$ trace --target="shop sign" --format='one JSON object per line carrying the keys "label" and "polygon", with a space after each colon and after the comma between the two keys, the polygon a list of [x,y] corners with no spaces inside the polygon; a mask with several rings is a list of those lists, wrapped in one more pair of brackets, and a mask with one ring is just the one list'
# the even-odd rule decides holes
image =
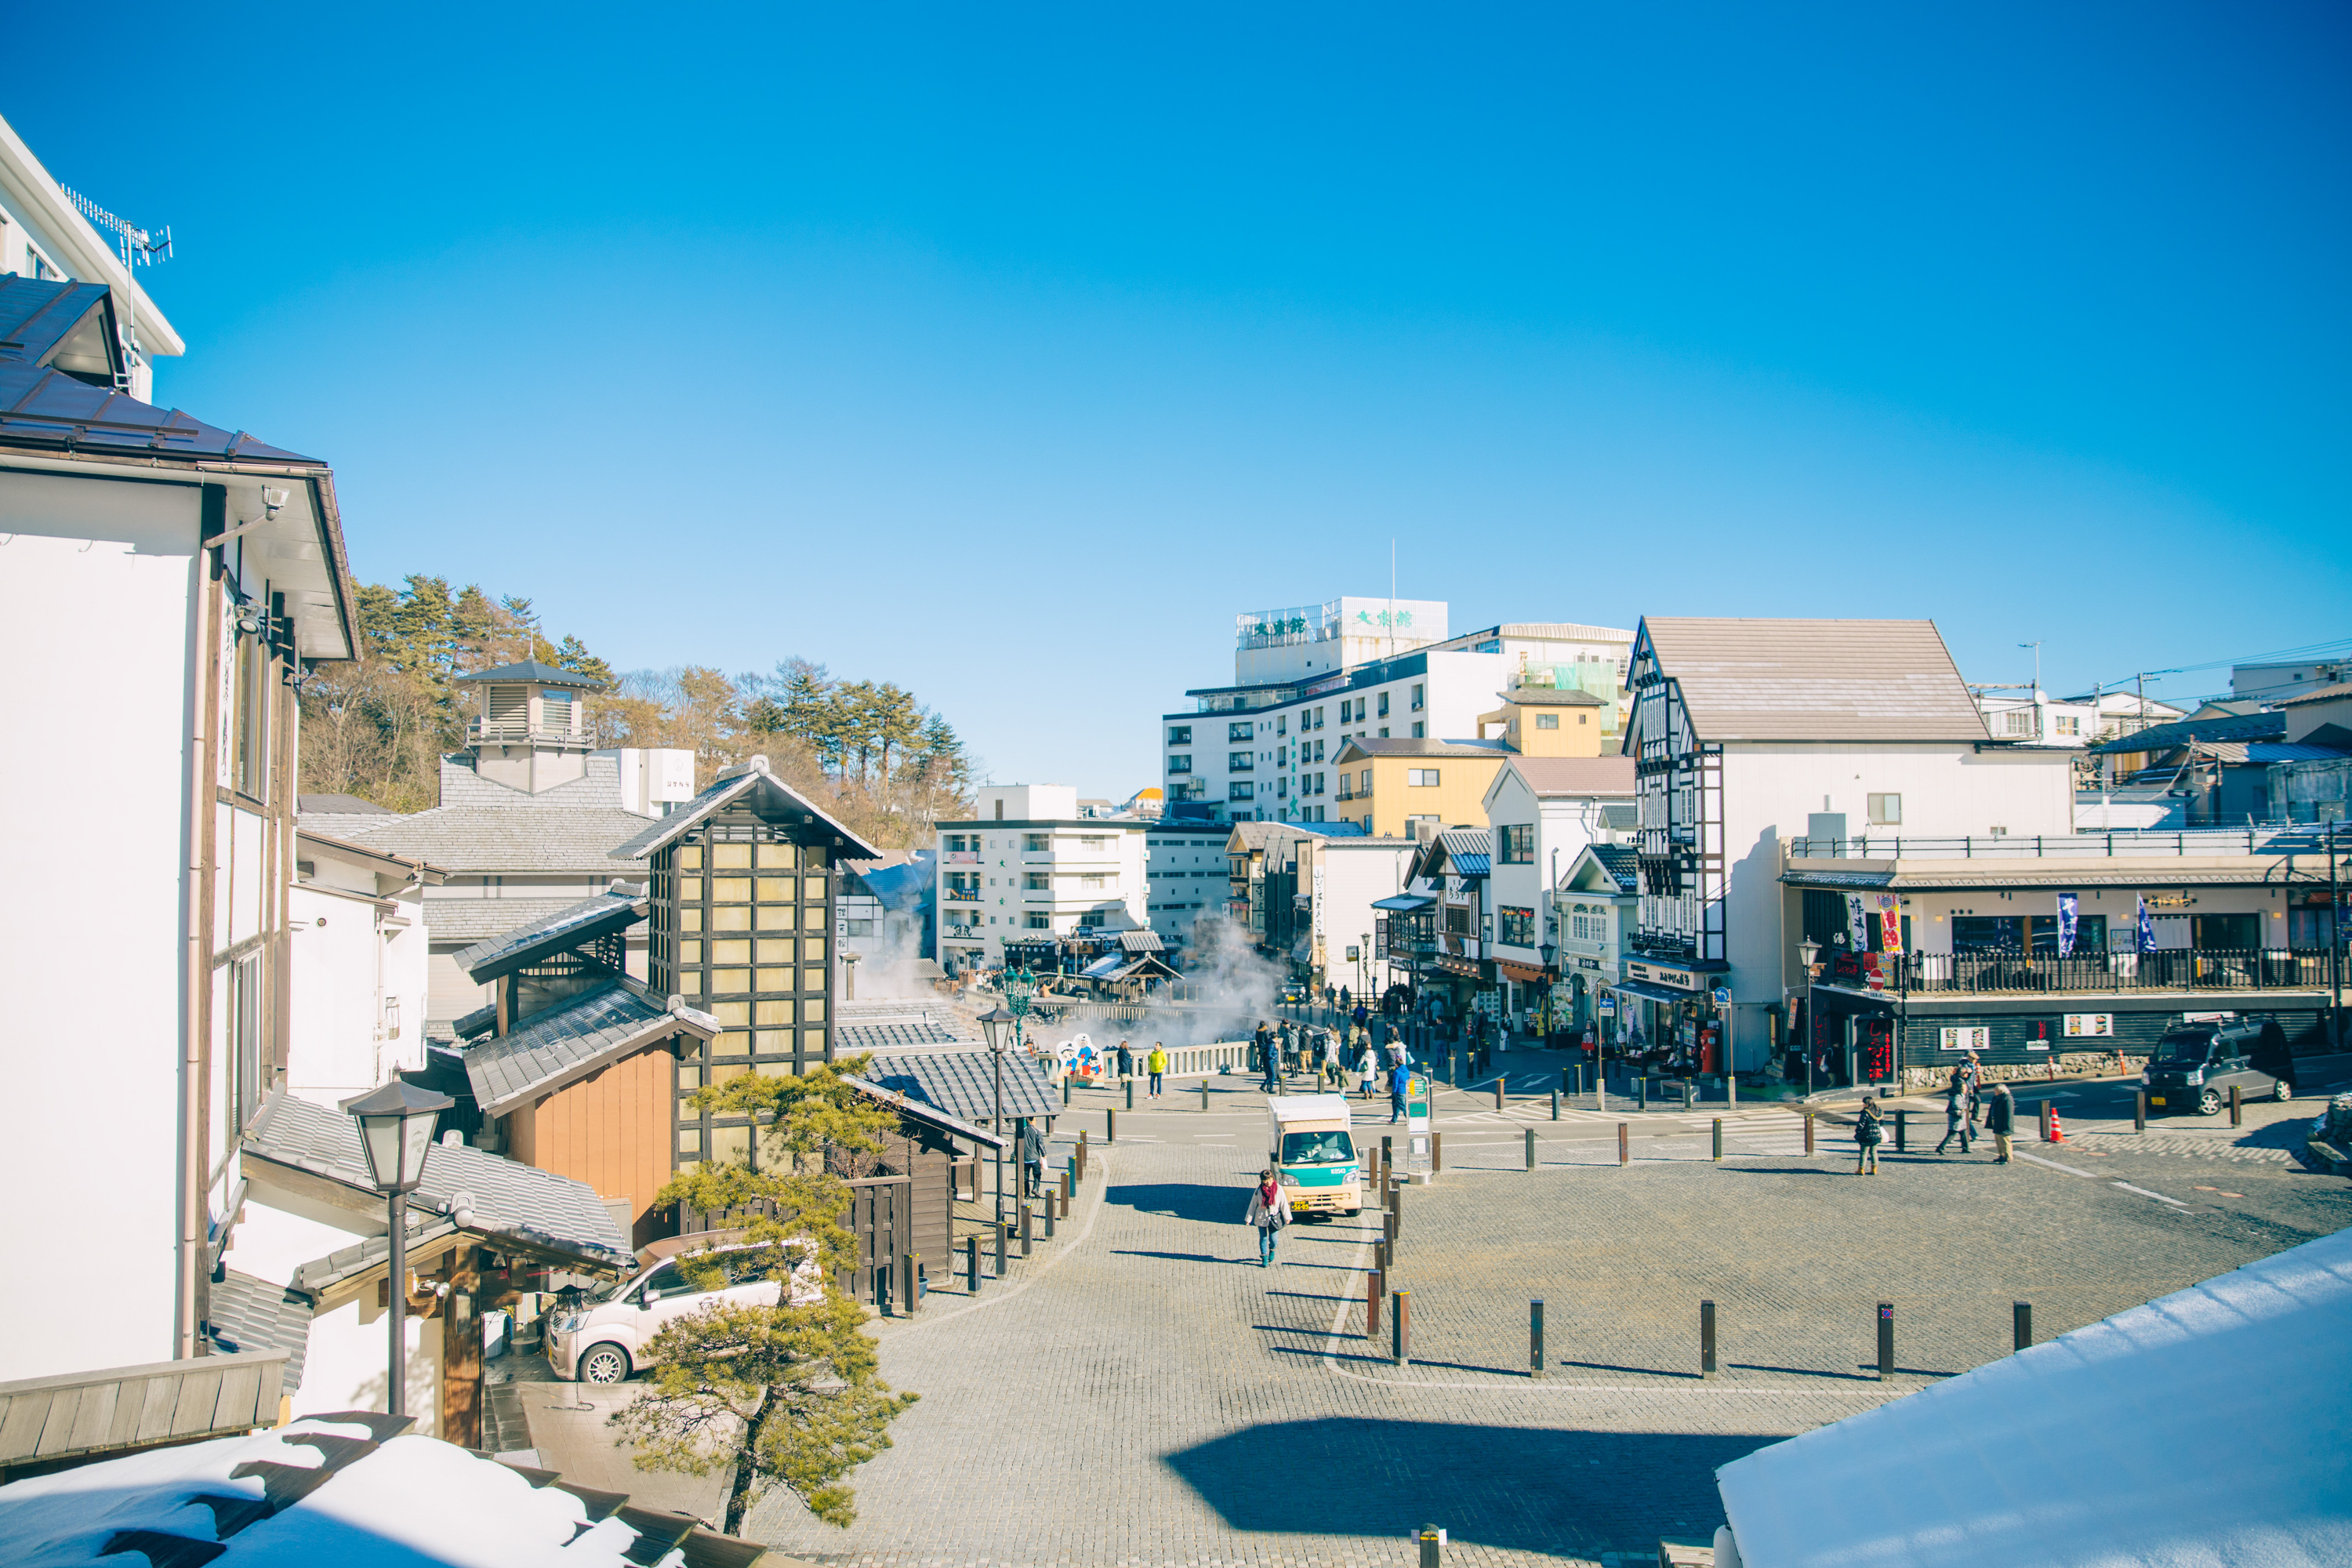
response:
{"label": "shop sign", "polygon": [[1880,950],[1888,952],[1902,952],[1900,901],[1896,894],[1878,894],[1876,898],[1878,921],[1880,925]]}
{"label": "shop sign", "polygon": [[1940,1049],[1947,1051],[1969,1051],[1983,1052],[1990,1049],[1990,1026],[1947,1026],[1940,1029]]}
{"label": "shop sign", "polygon": [[1628,978],[1639,980],[1685,991],[1696,992],[1702,989],[1697,975],[1691,972],[1640,962],[1627,961],[1624,966]]}
{"label": "shop sign", "polygon": [[2069,1037],[2110,1037],[2113,1034],[2113,1016],[2109,1014],[2071,1014],[2063,1016],[2064,1035]]}

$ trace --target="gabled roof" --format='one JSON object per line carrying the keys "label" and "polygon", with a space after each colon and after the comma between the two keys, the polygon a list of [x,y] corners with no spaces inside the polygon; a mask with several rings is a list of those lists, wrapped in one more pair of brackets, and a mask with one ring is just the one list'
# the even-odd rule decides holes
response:
{"label": "gabled roof", "polygon": [[877,859],[882,853],[774,776],[764,755],[755,756],[748,767],[726,774],[671,815],[661,819],[610,853],[614,858],[642,859],[684,837],[688,831],[725,808],[741,801],[759,809],[803,818],[832,837],[831,848],[853,859]]}
{"label": "gabled roof", "polygon": [[224,1269],[222,1279],[209,1286],[205,1335],[216,1352],[278,1352],[285,1356],[284,1387],[299,1388],[314,1310],[310,1300],[285,1287],[231,1269]]}
{"label": "gabled roof", "polygon": [[1456,828],[1441,830],[1418,852],[1411,876],[1434,879],[1447,875],[1467,878],[1484,878],[1491,872],[1491,833],[1486,828]]}
{"label": "gabled roof", "polygon": [[530,1016],[504,1036],[469,1046],[462,1055],[477,1101],[485,1114],[499,1116],[520,1101],[545,1096],[614,1060],[685,1033],[706,1042],[720,1032],[719,1019],[674,999],[666,1006],[634,980],[615,977]]}
{"label": "gabled roof", "polygon": [[[353,844],[425,859],[454,873],[574,873],[605,879],[615,873],[614,847],[643,834],[651,819],[620,807],[617,763],[610,756],[589,756],[584,777],[533,795],[481,778],[463,754],[442,759],[439,805],[421,812],[390,816],[336,815],[316,823],[305,818],[299,826],[321,827]],[[497,900],[427,899],[424,913],[437,940],[473,939],[497,934],[565,907],[574,900],[532,900],[530,908],[509,903],[503,913],[496,910]]]}
{"label": "gabled roof", "polygon": [[[1607,891],[1622,897],[1638,891],[1638,852],[1631,846],[1589,843],[1582,847],[1562,880],[1562,886],[1572,889],[1582,881],[1598,881],[1607,884]],[[1599,897],[1602,889],[1591,889]]]}
{"label": "gabled roof", "polygon": [[1663,675],[1675,680],[1698,740],[1988,742],[1986,725],[1933,621],[1927,620],[1773,619],[1719,617],[1644,617],[1636,647],[1654,649]]}
{"label": "gabled roof", "polygon": [[599,937],[625,929],[646,916],[644,885],[614,879],[603,893],[467,947],[453,955],[457,965],[476,982],[488,982],[555,953],[574,949]]}
{"label": "gabled roof", "polygon": [[1011,1147],[1011,1134],[1001,1137],[982,1127],[963,1121],[927,1102],[913,1099],[902,1091],[887,1089],[867,1079],[845,1074],[842,1079],[874,1099],[887,1104],[905,1118],[991,1149]]}
{"label": "gabled roof", "polygon": [[453,684],[503,682],[535,682],[540,684],[594,690],[603,690],[603,683],[590,677],[533,659],[522,661],[453,678]]}
{"label": "gabled roof", "polygon": [[2312,1563],[2352,1561],[2352,1469],[2345,1465],[2343,1391],[2352,1373],[2352,1231],[2338,1232],[2265,1258],[1871,1409],[1753,1452],[1717,1470],[1718,1488],[1743,1563],[1900,1563],[1917,1568],[2006,1563],[2059,1564]]}
{"label": "gabled roof", "polygon": [[1148,930],[1120,931],[1119,940],[1122,949],[1129,953],[1160,952],[1164,951],[1164,945],[1157,932]]}
{"label": "gabled roof", "polygon": [[1392,757],[1474,759],[1500,762],[1517,754],[1500,741],[1480,741],[1366,737],[1350,740],[1334,762],[1346,762],[1351,755],[1372,759]]}
{"label": "gabled roof", "polygon": [[2274,705],[2281,708],[2294,707],[2307,704],[2342,700],[2352,697],[2352,682],[2337,682],[2294,696],[2278,700]]}
{"label": "gabled roof", "polygon": [[859,1021],[837,1016],[833,1029],[836,1055],[854,1055],[897,1048],[908,1048],[940,1044],[976,1044],[969,1034],[959,1031],[951,1018],[945,1022],[926,1012],[919,1015]]}
{"label": "gabled roof", "polygon": [[1605,707],[1604,700],[1580,688],[1554,688],[1523,687],[1496,693],[1497,698],[1507,704],[1526,707]]}
{"label": "gabled roof", "polygon": [[[456,1194],[470,1194],[473,1230],[620,1267],[631,1265],[634,1256],[611,1215],[589,1185],[465,1145],[435,1144],[426,1161],[422,1183],[411,1201],[415,1209],[447,1212]],[[277,1090],[242,1138],[245,1157],[305,1172],[348,1188],[381,1215],[382,1209],[352,1117],[289,1095]]]}
{"label": "gabled roof", "polygon": [[2086,748],[2088,754],[2157,752],[2205,742],[2284,742],[2285,716],[2282,713],[2259,711],[2246,714],[2221,714],[2187,719],[2147,728]]}
{"label": "gabled roof", "polygon": [[1538,798],[1613,796],[1632,796],[1635,792],[1635,765],[1633,758],[1623,756],[1569,757],[1541,757],[1514,756],[1506,763],[1506,770],[1518,774]]}
{"label": "gabled roof", "polygon": [[[964,1051],[926,1051],[876,1057],[865,1077],[877,1086],[926,1103],[970,1123],[985,1127],[995,1115],[995,1054],[983,1050]],[[1052,1118],[1063,1113],[1059,1100],[1033,1059],[1008,1050],[1003,1056],[1003,1113],[1006,1118]]]}

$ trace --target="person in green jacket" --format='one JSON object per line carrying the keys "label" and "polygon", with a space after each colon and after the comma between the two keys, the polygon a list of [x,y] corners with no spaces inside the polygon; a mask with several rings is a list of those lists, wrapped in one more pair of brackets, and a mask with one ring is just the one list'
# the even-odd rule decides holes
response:
{"label": "person in green jacket", "polygon": [[1149,1095],[1152,1098],[1160,1098],[1162,1092],[1162,1079],[1167,1065],[1167,1056],[1160,1043],[1155,1041],[1146,1061],[1149,1079]]}

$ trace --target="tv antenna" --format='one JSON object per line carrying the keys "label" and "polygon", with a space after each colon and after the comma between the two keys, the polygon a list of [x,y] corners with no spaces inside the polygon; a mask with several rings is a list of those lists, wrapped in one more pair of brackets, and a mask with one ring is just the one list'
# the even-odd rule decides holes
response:
{"label": "tv antenna", "polygon": [[131,224],[69,187],[60,187],[71,202],[95,227],[111,233],[115,237],[118,255],[127,273],[139,265],[151,265],[158,259],[170,259],[173,254],[171,229],[166,225],[159,235]]}

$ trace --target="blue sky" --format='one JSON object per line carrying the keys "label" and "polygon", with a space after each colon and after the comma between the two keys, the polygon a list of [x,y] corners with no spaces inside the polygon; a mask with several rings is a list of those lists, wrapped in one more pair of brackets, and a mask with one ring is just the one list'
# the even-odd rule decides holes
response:
{"label": "blue sky", "polygon": [[[1234,612],[1385,589],[1391,537],[1404,596],[1450,600],[1453,626],[1682,614],[1933,616],[1972,680],[2027,679],[2034,638],[2057,688],[2350,637],[2347,34],[2341,6],[1943,7],[1145,7],[247,10],[134,9],[87,70],[88,19],[56,6],[14,18],[15,46],[58,68],[14,72],[1,110],[59,178],[139,222],[173,225],[179,256],[146,277],[191,348],[159,374],[159,400],[336,463],[356,568],[371,581],[426,570],[523,595],[618,665],[760,668],[793,653],[908,686],[957,723],[998,780],[1050,780],[1118,797],[1156,780],[1156,714],[1229,676]],[[2155,682],[2174,696],[2225,685],[2208,669]]]}

